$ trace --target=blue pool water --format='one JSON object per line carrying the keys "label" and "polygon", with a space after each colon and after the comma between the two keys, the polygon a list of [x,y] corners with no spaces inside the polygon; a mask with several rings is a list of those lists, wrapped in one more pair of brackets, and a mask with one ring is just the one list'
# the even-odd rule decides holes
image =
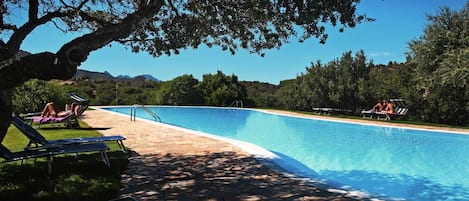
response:
{"label": "blue pool water", "polygon": [[[148,107],[154,112],[160,116],[163,123],[169,124],[224,137],[250,142],[265,148],[277,154],[283,158],[279,165],[315,179],[323,180],[336,187],[349,188],[366,192],[379,197],[383,196],[388,199],[425,200],[469,200],[469,135],[387,127],[308,119],[270,114],[254,110],[245,110],[199,107]],[[130,114],[130,107],[104,108],[119,113]],[[153,119],[146,112],[137,110],[137,115],[142,118]]]}

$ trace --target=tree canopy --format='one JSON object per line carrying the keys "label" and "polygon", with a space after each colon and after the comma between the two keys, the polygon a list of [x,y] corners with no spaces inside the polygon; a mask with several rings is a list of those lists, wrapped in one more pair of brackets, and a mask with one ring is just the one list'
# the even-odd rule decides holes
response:
{"label": "tree canopy", "polygon": [[390,62],[386,65],[376,65],[366,62],[364,52],[358,52],[354,58],[350,52],[343,54],[341,58],[325,64],[319,62],[311,64],[305,73],[290,81],[281,83],[280,88],[277,92],[278,99],[285,108],[299,110],[311,110],[311,107],[335,107],[358,111],[370,106],[379,99],[402,98],[406,99],[409,105],[411,118],[431,122],[465,126],[469,125],[469,61],[469,1],[462,10],[451,10],[445,7],[441,8],[435,16],[428,16],[428,23],[422,36],[415,40],[409,42],[409,51],[407,61],[403,63]]}
{"label": "tree canopy", "polygon": [[422,108],[426,119],[441,123],[467,124],[469,113],[469,7],[469,1],[464,8],[459,11],[453,11],[448,8],[441,8],[437,15],[433,16],[428,16],[429,23],[425,29],[422,37],[409,43],[411,51],[409,55],[410,64],[416,67],[415,68],[417,87],[420,91],[421,101],[426,107]]}

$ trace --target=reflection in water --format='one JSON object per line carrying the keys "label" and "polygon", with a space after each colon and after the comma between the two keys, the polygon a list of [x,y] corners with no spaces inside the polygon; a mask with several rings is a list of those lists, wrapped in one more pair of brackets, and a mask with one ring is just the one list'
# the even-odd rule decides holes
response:
{"label": "reflection in water", "polygon": [[162,118],[163,122],[199,131],[228,137],[253,143],[277,153],[282,159],[282,166],[321,180],[325,180],[338,187],[349,186],[354,189],[360,189],[375,195],[383,195],[393,198],[403,198],[411,200],[469,200],[469,146],[469,136],[463,135],[445,134],[423,131],[324,121],[273,115],[255,111],[206,108],[156,107],[152,109]]}

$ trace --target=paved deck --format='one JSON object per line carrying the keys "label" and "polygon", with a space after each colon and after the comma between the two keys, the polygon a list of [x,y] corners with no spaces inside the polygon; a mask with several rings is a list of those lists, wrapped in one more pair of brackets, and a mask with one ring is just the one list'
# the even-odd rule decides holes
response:
{"label": "paved deck", "polygon": [[[357,199],[357,195],[343,193],[327,190],[323,187],[319,188],[303,180],[294,179],[283,174],[260,162],[241,149],[229,143],[197,135],[190,132],[161,125],[142,120],[133,121],[127,116],[119,115],[99,110],[88,110],[82,118],[85,122],[105,135],[121,134],[128,139],[124,143],[136,153],[130,159],[129,167],[122,176],[122,182],[121,195],[131,195],[143,201],[148,200],[353,200]],[[301,115],[297,113],[281,112],[286,114]],[[356,120],[362,122],[371,122],[367,121]]]}

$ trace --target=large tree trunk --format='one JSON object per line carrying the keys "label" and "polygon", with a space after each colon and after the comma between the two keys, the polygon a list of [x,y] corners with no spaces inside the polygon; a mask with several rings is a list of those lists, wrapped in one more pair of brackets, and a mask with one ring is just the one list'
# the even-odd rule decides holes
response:
{"label": "large tree trunk", "polygon": [[8,89],[0,89],[0,142],[2,142],[6,134],[11,121],[12,103],[12,90]]}
{"label": "large tree trunk", "polygon": [[67,79],[71,77],[76,73],[76,69],[79,63],[74,62],[71,64],[66,59],[65,62],[59,61],[58,57],[55,54],[47,52],[25,56],[5,67],[0,70],[0,89],[11,89],[20,84],[30,79],[39,79],[43,80],[60,79]]}

